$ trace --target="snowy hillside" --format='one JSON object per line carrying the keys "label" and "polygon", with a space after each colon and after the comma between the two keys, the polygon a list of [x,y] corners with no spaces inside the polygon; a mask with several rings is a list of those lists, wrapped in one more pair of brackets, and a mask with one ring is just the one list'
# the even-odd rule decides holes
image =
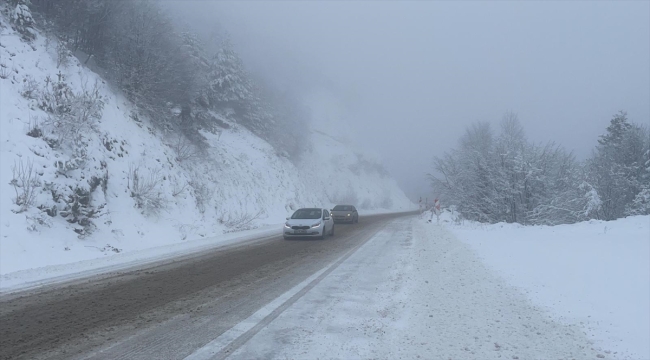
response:
{"label": "snowy hillside", "polygon": [[[225,126],[214,133],[203,133],[209,144],[208,153],[201,154],[186,150],[185,144],[172,134],[164,134],[138,115],[133,105],[74,57],[68,56],[62,63],[54,42],[39,34],[31,44],[25,43],[0,17],[0,144],[0,213],[1,223],[0,254],[0,273],[98,257],[115,252],[129,251],[201,238],[282,222],[287,213],[301,206],[329,206],[338,202],[354,202],[363,210],[378,212],[410,210],[412,205],[390,176],[358,152],[322,132],[313,132],[313,149],[302,157],[300,169],[283,157],[279,157],[271,146],[244,128],[224,119]],[[62,105],[75,119],[53,116]],[[83,112],[80,105],[91,105],[92,111]],[[84,123],[74,122],[83,116]]]}

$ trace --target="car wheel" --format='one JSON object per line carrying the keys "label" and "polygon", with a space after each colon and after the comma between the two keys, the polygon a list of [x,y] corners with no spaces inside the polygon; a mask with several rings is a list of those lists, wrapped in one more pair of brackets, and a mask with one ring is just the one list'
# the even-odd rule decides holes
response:
{"label": "car wheel", "polygon": [[330,232],[330,236],[334,236],[335,226],[333,225],[331,230]]}
{"label": "car wheel", "polygon": [[325,239],[326,235],[326,231],[324,227],[321,235],[319,238],[320,239]]}

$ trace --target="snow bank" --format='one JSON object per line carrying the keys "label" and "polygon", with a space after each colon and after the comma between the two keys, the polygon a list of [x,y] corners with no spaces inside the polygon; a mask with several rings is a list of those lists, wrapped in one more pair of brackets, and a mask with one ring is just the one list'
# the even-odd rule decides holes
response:
{"label": "snow bank", "polygon": [[[341,200],[355,200],[339,196],[349,192],[357,194],[361,211],[388,212],[407,210],[411,204],[389,176],[381,176],[370,167],[353,167],[363,155],[341,143],[336,144],[337,153],[329,151],[333,141],[324,133],[315,133],[313,151],[304,155],[300,169],[278,154],[269,144],[236,124],[215,133],[204,133],[209,144],[207,155],[192,161],[179,159],[174,149],[176,138],[171,134],[163,135],[138,114],[133,105],[75,58],[71,57],[68,65],[57,67],[55,41],[38,35],[32,44],[25,44],[10,26],[0,26],[0,128],[0,274],[45,266],[53,266],[173,244],[195,239],[209,239],[218,243],[223,234],[282,223],[285,217],[295,209],[306,206],[330,206]],[[74,94],[89,89],[96,84],[103,103],[103,110],[93,129],[82,133],[82,141],[72,146],[59,146],[51,140],[59,141],[48,129],[48,113],[41,109],[38,93],[47,84],[62,78]],[[25,210],[15,204],[16,189],[11,183],[16,177],[12,169],[31,164],[35,189],[34,205]],[[88,189],[92,226],[82,224],[61,211],[71,196],[77,196],[78,188]],[[147,204],[138,207],[132,192],[134,169],[140,178],[155,181],[154,192],[161,207],[148,209]],[[7,21],[0,14],[0,22],[5,25]],[[90,186],[96,179],[101,186]]]}
{"label": "snow bank", "polygon": [[532,302],[549,310],[558,319],[567,324],[579,324],[600,349],[608,351],[613,358],[628,359],[650,359],[650,216],[635,216],[608,222],[595,220],[571,225],[549,226],[523,226],[515,224],[503,224],[485,225],[474,223],[459,224],[454,222],[450,212],[446,212],[441,219],[452,232],[469,245],[489,266],[507,279],[509,283],[522,289]]}

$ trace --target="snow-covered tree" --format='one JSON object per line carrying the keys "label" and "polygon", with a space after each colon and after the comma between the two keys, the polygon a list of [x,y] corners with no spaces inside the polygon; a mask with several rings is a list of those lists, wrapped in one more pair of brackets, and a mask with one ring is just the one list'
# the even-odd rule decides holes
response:
{"label": "snow-covered tree", "polygon": [[429,175],[435,194],[440,196],[446,203],[453,205],[468,219],[484,222],[516,222],[524,224],[550,224],[571,223],[588,219],[596,214],[600,208],[598,195],[589,184],[584,184],[584,171],[571,153],[552,143],[542,146],[528,143],[515,115],[509,112],[501,123],[501,131],[495,138],[488,123],[477,124],[468,128],[459,143],[459,147],[434,160],[434,173]]}
{"label": "snow-covered tree", "polygon": [[209,61],[205,52],[205,46],[199,38],[197,34],[187,30],[180,33],[181,50],[190,60],[190,65],[195,68],[203,71],[207,69],[209,65]]}
{"label": "snow-covered tree", "polygon": [[[268,141],[282,154],[295,160],[306,147],[298,135],[290,139],[287,135],[306,127],[309,114],[296,97],[273,88],[263,81],[253,81],[247,72],[240,57],[222,30],[206,44],[202,43],[197,35],[187,31],[178,31],[168,16],[155,0],[124,1],[104,0],[33,0],[35,10],[52,24],[51,30],[74,51],[78,50],[87,53],[86,62],[93,58],[95,64],[102,68],[108,80],[125,93],[138,109],[166,131],[181,132],[195,143],[204,140],[199,131],[228,127],[224,117],[243,125]],[[216,54],[212,57],[207,56],[207,52]]]}
{"label": "snow-covered tree", "polygon": [[629,131],[632,126],[629,122],[627,118],[627,114],[625,111],[621,111],[615,115],[610,122],[610,124],[607,128],[605,134],[601,136],[598,142],[601,146],[618,148],[622,145],[624,138],[625,133]]}
{"label": "snow-covered tree", "polygon": [[[647,149],[644,154],[644,168],[643,173],[641,176],[641,183],[642,181],[641,190],[637,194],[631,203],[626,206],[626,215],[646,215],[650,214],[650,138],[647,140]],[[650,137],[650,133],[648,132],[649,138]]]}
{"label": "snow-covered tree", "polygon": [[192,100],[204,108],[209,108],[209,102],[203,89],[207,88],[207,76],[210,66],[210,62],[206,53],[204,44],[195,33],[188,31],[182,31],[179,37],[181,43],[180,52],[186,58],[185,62],[189,68],[188,75],[192,77],[191,82],[192,84],[190,92],[190,96]]}
{"label": "snow-covered tree", "polygon": [[643,188],[635,197],[630,204],[626,207],[626,215],[630,216],[633,215],[646,215],[650,214],[650,188]]}
{"label": "snow-covered tree", "polygon": [[523,129],[516,115],[510,112],[505,114],[501,124],[501,132],[496,141],[495,146],[495,154],[498,158],[498,164],[495,170],[497,175],[496,181],[501,185],[496,188],[500,194],[498,200],[501,203],[499,208],[506,213],[503,214],[508,222],[519,222],[523,220],[527,210],[526,184],[525,177],[530,174],[529,170],[530,162],[527,158],[526,140]]}
{"label": "snow-covered tree", "polygon": [[498,215],[505,211],[498,193],[496,184],[498,180],[494,148],[494,138],[489,123],[477,123],[468,128],[459,142],[459,148],[448,153],[442,158],[434,158],[435,175],[430,176],[435,193],[440,195],[444,202],[457,206],[467,219],[490,223],[505,220]]}
{"label": "snow-covered tree", "polygon": [[29,7],[31,1],[27,0],[12,0],[13,9],[10,15],[10,20],[12,25],[14,29],[22,35],[23,39],[27,41],[31,41],[35,39],[36,34],[33,28],[35,22]]}
{"label": "snow-covered tree", "polygon": [[612,118],[605,134],[600,137],[598,146],[589,162],[589,175],[590,181],[596,189],[602,201],[601,218],[611,220],[625,216],[627,206],[634,201],[637,194],[642,191],[646,182],[644,178],[646,173],[644,156],[646,152],[648,140],[647,129],[629,122],[626,113],[621,111]]}
{"label": "snow-covered tree", "polygon": [[123,5],[111,20],[111,32],[105,46],[104,53],[99,62],[108,70],[112,78],[134,103],[141,109],[147,112],[155,123],[167,125],[170,120],[169,105],[186,104],[190,101],[192,81],[191,67],[187,63],[187,59],[181,51],[182,46],[171,21],[155,2],[146,0],[134,2],[119,2]]}
{"label": "snow-covered tree", "polygon": [[242,114],[246,105],[253,98],[251,81],[243,66],[242,60],[235,51],[230,40],[224,40],[220,49],[211,60],[208,76],[208,82],[206,92],[207,97],[213,107],[218,107],[222,108],[227,107],[232,109],[237,113]]}

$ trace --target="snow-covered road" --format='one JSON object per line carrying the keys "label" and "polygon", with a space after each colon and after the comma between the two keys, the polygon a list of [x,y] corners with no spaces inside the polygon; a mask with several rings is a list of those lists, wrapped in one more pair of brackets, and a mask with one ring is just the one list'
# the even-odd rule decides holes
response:
{"label": "snow-covered road", "polygon": [[[321,359],[397,358],[420,359],[649,359],[648,346],[647,279],[648,258],[638,254],[648,250],[649,217],[637,217],[607,223],[615,242],[588,236],[601,222],[569,225],[562,227],[521,227],[500,225],[452,224],[444,217],[440,226],[415,216],[401,214],[366,217],[360,224],[339,227],[335,237],[326,240],[286,241],[280,236],[255,239],[236,246],[212,249],[199,256],[185,256],[151,267],[142,267],[59,285],[0,295],[0,359],[29,358],[96,359],[241,359],[258,358]],[[612,284],[602,279],[602,274],[615,265],[620,285],[610,297],[589,295],[607,293]],[[564,262],[557,256],[544,257],[554,248],[575,261]],[[591,252],[570,252],[582,242],[588,242]],[[615,253],[605,263],[602,249]],[[584,271],[595,264],[603,266],[597,271]],[[581,290],[566,293],[572,283]],[[566,274],[564,281],[558,282],[556,274]]]}
{"label": "snow-covered road", "polygon": [[[411,218],[395,220],[267,325],[263,327],[233,352],[230,358],[244,359],[255,358],[362,358],[517,359],[553,358],[558,359],[601,358],[609,355],[597,352],[579,327],[561,324],[545,311],[532,305],[523,294],[486,268],[467,245],[457,239],[446,228]],[[195,357],[223,357],[220,352],[227,343],[216,344],[212,343],[194,353]]]}

